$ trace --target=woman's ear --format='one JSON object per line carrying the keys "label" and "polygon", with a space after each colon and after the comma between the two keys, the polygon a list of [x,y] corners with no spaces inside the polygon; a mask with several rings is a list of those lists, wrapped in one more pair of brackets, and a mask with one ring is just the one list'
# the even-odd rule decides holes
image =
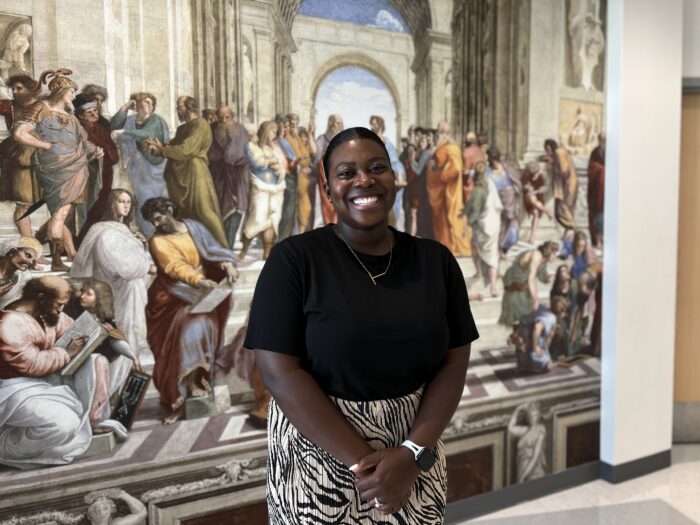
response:
{"label": "woman's ear", "polygon": [[322,161],[320,162],[319,163],[319,173],[321,182],[329,200],[331,199],[330,189],[325,171],[325,169]]}

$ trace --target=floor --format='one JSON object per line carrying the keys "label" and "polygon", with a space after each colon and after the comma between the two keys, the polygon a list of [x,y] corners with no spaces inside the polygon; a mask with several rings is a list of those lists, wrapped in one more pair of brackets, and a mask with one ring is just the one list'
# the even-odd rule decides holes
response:
{"label": "floor", "polygon": [[675,445],[672,452],[673,467],[617,485],[612,485],[600,480],[511,507],[507,509],[458,524],[491,525],[595,525],[687,525],[700,524],[700,445]]}

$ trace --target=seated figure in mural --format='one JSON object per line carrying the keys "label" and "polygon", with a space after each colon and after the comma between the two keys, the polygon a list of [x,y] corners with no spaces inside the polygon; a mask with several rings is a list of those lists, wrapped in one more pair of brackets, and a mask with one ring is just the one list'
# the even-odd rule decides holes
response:
{"label": "seated figure in mural", "polygon": [[132,367],[143,373],[143,368],[138,358],[131,348],[124,333],[118,328],[119,324],[115,320],[114,296],[111,287],[107,284],[96,279],[86,279],[81,282],[79,291],[75,292],[63,312],[75,320],[86,311],[91,313],[103,326],[108,333],[108,337],[95,349],[93,353],[105,356],[109,362],[109,385],[108,398],[113,399],[120,392]]}
{"label": "seated figure in mural", "polygon": [[231,284],[237,279],[238,273],[234,265],[235,255],[215,238],[205,225],[191,219],[177,220],[177,206],[170,200],[162,197],[147,200],[142,209],[142,215],[154,225],[156,233],[149,242],[149,247],[158,270],[157,277],[149,289],[146,316],[149,344],[155,359],[153,380],[160,394],[160,405],[170,413],[163,422],[170,425],[184,416],[185,401],[188,396],[199,397],[205,396],[210,386],[207,378],[222,347],[231,304],[230,296],[209,313],[189,314],[189,308],[207,289],[215,287],[225,276]]}
{"label": "seated figure in mural", "polygon": [[26,469],[44,465],[67,464],[87,450],[92,439],[92,427],[107,419],[109,412],[109,367],[106,358],[100,355],[91,355],[72,376],[62,376],[58,373],[84,344],[84,338],[74,338],[66,349],[55,346],[56,341],[72,327],[73,320],[62,311],[71,298],[72,290],[67,281],[57,276],[47,276],[29,280],[22,291],[22,297],[0,313],[0,397],[3,401],[0,405],[0,464]]}
{"label": "seated figure in mural", "polygon": [[546,274],[546,266],[548,262],[552,262],[556,257],[558,249],[558,243],[547,241],[535,249],[527,250],[518,255],[506,272],[503,277],[504,291],[501,314],[498,323],[509,327],[531,312],[538,309],[540,303],[538,295],[537,280],[547,283],[551,277]]}
{"label": "seated figure in mural", "polygon": [[[155,96],[146,92],[138,92],[132,94],[129,101],[123,105],[111,120],[112,138],[120,145],[122,156],[126,163],[129,178],[135,197],[134,207],[138,208],[149,198],[167,196],[167,189],[163,174],[166,166],[165,159],[161,156],[153,155],[146,145],[146,141],[150,139],[157,139],[162,143],[169,142],[169,133],[167,123],[159,116],[155,112],[157,100]],[[147,238],[153,234],[153,227],[139,215],[136,220],[141,230]],[[136,114],[128,115],[129,109],[136,109]]]}
{"label": "seated figure in mural", "polygon": [[145,239],[140,233],[136,234],[132,232],[134,213],[134,207],[132,195],[124,189],[115,189],[110,192],[105,213],[101,221],[91,227],[79,249],[70,270],[70,276],[76,278],[94,278],[106,283],[112,288],[115,300],[115,318],[118,325],[124,332],[131,347],[138,356],[148,351],[145,311],[147,300],[147,288],[157,269],[146,248]]}
{"label": "seated figure in mural", "polygon": [[6,240],[0,244],[0,309],[4,308],[11,303],[20,298],[22,288],[27,281],[39,255],[42,251],[42,246],[34,237],[20,237],[16,239]]}

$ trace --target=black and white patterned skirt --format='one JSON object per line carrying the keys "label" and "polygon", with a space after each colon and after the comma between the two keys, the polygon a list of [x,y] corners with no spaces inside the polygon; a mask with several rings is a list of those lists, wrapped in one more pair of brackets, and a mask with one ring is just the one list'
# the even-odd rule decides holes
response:
{"label": "black and white patterned skirt", "polygon": [[[439,441],[434,450],[438,460],[429,472],[420,474],[414,485],[409,501],[403,509],[391,515],[382,515],[372,504],[363,502],[355,485],[353,473],[344,465],[301,435],[285,416],[273,399],[270,404],[268,423],[268,464],[267,495],[270,525],[377,524],[430,525],[443,523],[447,482],[445,457],[443,444]],[[399,446],[409,433],[419,407],[422,389],[407,396],[386,400],[362,402],[330,398],[372,448],[377,449]]]}

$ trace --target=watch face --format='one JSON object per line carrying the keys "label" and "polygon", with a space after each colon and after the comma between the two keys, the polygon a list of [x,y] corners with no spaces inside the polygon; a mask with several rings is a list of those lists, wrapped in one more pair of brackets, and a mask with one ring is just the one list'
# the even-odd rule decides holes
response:
{"label": "watch face", "polygon": [[425,448],[419,454],[416,461],[419,467],[423,471],[427,471],[433,466],[436,461],[436,459],[431,449]]}

